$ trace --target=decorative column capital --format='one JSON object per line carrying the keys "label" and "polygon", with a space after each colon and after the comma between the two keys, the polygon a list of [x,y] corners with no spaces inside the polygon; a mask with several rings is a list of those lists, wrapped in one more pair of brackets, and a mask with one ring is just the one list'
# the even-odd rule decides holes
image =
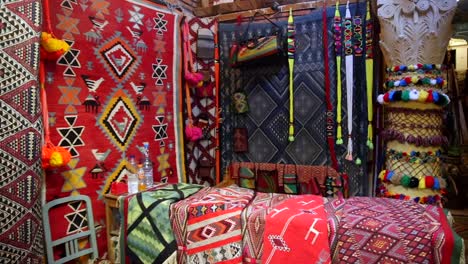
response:
{"label": "decorative column capital", "polygon": [[421,63],[422,64],[440,64],[442,63],[449,40],[452,35],[452,27],[451,23],[455,10],[457,4],[456,0],[377,0],[378,12],[378,16],[381,27],[380,43],[384,56],[387,65],[405,65]]}

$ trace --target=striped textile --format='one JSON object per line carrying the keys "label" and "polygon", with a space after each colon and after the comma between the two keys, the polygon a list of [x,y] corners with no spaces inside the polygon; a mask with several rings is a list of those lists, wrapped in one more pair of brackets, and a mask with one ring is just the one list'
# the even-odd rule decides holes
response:
{"label": "striped textile", "polygon": [[234,186],[224,188],[210,188],[194,195],[190,202],[184,201],[175,204],[171,209],[171,214],[173,219],[186,219],[186,226],[176,226],[183,221],[172,221],[173,228],[175,232],[179,232],[178,237],[182,238],[180,246],[182,246],[179,257],[179,263],[242,263],[241,256],[242,256],[241,243],[242,239],[241,232],[241,212],[254,196],[254,191]]}

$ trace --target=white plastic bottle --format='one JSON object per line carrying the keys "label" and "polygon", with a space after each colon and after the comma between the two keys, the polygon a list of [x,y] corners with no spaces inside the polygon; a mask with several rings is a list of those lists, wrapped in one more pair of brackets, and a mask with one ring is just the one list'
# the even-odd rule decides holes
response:
{"label": "white plastic bottle", "polygon": [[129,169],[128,167],[129,172],[127,176],[128,193],[131,194],[137,193],[138,191],[138,183],[137,166],[136,162],[135,157],[134,155],[130,155],[129,162]]}

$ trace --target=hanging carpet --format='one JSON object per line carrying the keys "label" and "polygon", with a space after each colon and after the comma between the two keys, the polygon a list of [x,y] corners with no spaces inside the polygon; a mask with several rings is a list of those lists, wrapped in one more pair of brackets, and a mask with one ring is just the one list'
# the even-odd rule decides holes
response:
{"label": "hanging carpet", "polygon": [[24,1],[1,1],[0,7],[0,154],[0,262],[23,263],[42,263],[44,252],[41,207],[42,171],[41,167],[42,123],[38,81],[39,49],[39,39],[41,27],[41,6],[40,1],[32,0]]}
{"label": "hanging carpet", "polygon": [[[223,123],[221,133],[222,172],[233,161],[277,163],[312,165],[331,165],[326,133],[326,116],[324,60],[322,37],[322,10],[317,10],[310,14],[294,18],[296,43],[294,78],[294,115],[295,139],[292,143],[288,141],[289,93],[288,94],[289,74],[286,55],[272,63],[259,66],[246,66],[238,68],[229,67],[229,48],[233,42],[242,38],[249,22],[245,22],[240,26],[230,23],[220,23],[220,44],[221,82],[220,95]],[[355,133],[354,148],[362,161],[362,165],[358,166],[353,162],[345,161],[346,144],[335,146],[341,170],[350,174],[350,195],[361,195],[368,192],[369,182],[363,175],[366,171],[367,153],[366,146],[367,110],[361,98],[366,92],[365,82],[358,81],[365,76],[364,58],[355,58],[355,89],[353,123]],[[328,42],[330,81],[330,97],[336,113],[336,71],[333,40]],[[248,152],[240,153],[234,152],[232,141],[234,128],[245,127],[248,131]],[[240,89],[246,93],[250,108],[248,113],[241,115],[235,113],[232,106],[232,95]],[[266,21],[265,23],[251,23],[245,35],[249,37],[266,35],[271,31],[272,25]],[[333,39],[333,24],[334,8],[329,7],[327,11],[328,39]],[[365,4],[357,5],[353,3],[350,7],[352,14],[365,14]],[[283,36],[286,36],[286,21],[275,21],[283,31]],[[343,107],[343,119],[346,119],[346,107]],[[344,79],[344,66],[341,73]],[[348,134],[345,128],[342,134]],[[345,92],[342,101],[346,100]],[[341,11],[344,15],[344,5]]]}
{"label": "hanging carpet", "polygon": [[[189,183],[193,183],[202,184],[206,182],[211,185],[215,185],[215,173],[214,169],[215,159],[215,150],[216,146],[214,137],[216,136],[215,129],[215,117],[216,119],[215,99],[214,95],[208,96],[202,96],[193,89],[190,96],[191,98],[192,113],[195,123],[201,126],[207,125],[206,132],[204,128],[204,137],[195,142],[186,141],[186,163],[187,179]],[[205,89],[212,89],[214,92],[214,86],[209,86],[214,84],[214,60],[201,59],[196,56],[197,52],[196,47],[199,29],[207,29],[213,32],[215,31],[215,20],[207,18],[200,18],[194,17],[188,20],[189,28],[189,38],[191,43],[192,53],[195,54],[194,59],[194,69],[201,72],[206,71],[209,75],[210,81],[204,85]],[[213,167],[210,172],[210,177],[201,178],[199,164],[201,160],[207,160]],[[206,118],[207,124],[200,124],[202,117]],[[187,109],[184,109],[184,120],[187,120]]]}
{"label": "hanging carpet", "polygon": [[[153,3],[138,0],[118,1],[101,0],[80,2],[74,1],[50,0],[52,25],[55,35],[70,44],[71,49],[54,63],[46,65],[46,81],[52,142],[69,150],[73,158],[66,168],[47,171],[46,200],[51,200],[61,196],[84,194],[91,197],[97,231],[99,253],[107,252],[103,195],[109,192],[112,183],[123,179],[128,172],[128,157],[133,154],[138,160],[144,156],[138,148],[149,141],[149,153],[152,161],[155,182],[180,182],[185,180],[182,146],[180,95],[180,46],[179,15]],[[65,226],[65,219],[56,219],[57,226]]]}

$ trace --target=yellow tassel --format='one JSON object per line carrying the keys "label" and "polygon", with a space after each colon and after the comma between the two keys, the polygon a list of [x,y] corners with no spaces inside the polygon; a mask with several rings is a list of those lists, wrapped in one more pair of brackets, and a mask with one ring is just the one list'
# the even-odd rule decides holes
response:
{"label": "yellow tassel", "polygon": [[367,131],[368,135],[367,144],[368,148],[372,150],[374,148],[373,143],[373,131],[372,124],[369,123],[368,126],[368,133]]}
{"label": "yellow tassel", "polygon": [[50,158],[49,164],[53,167],[59,167],[63,165],[63,160],[61,154],[58,152],[53,152]]}
{"label": "yellow tassel", "polygon": [[291,142],[293,142],[295,140],[294,135],[294,125],[290,125],[289,128],[289,136],[288,140]]}
{"label": "yellow tassel", "polygon": [[339,145],[343,144],[342,133],[342,128],[340,123],[338,123],[337,130],[337,137],[336,144]]}
{"label": "yellow tassel", "polygon": [[55,52],[61,50],[65,52],[67,52],[70,48],[70,46],[63,40],[55,38],[49,33],[45,32],[42,32],[41,37],[41,46],[48,52]]}

